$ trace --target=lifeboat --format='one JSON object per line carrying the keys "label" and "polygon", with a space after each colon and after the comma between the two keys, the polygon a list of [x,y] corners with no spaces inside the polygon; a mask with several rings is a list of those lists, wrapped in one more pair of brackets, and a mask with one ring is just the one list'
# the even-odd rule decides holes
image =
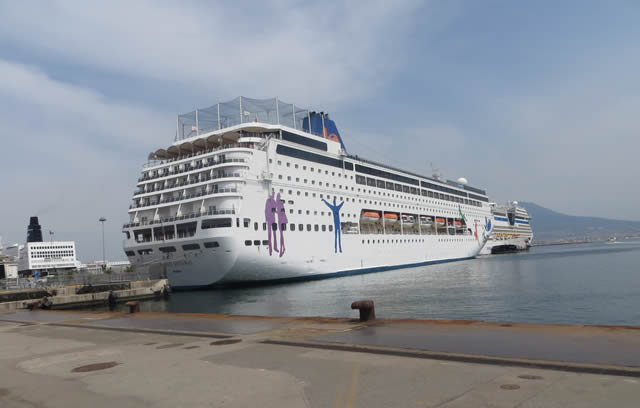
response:
{"label": "lifeboat", "polygon": [[433,219],[430,217],[424,216],[420,216],[420,224],[423,225],[430,225],[433,223]]}
{"label": "lifeboat", "polygon": [[398,220],[398,215],[394,213],[385,213],[384,216],[385,223],[391,224],[397,222]]}
{"label": "lifeboat", "polygon": [[403,225],[405,225],[409,226],[414,224],[415,220],[413,216],[407,215],[402,215],[402,217],[401,217]]}
{"label": "lifeboat", "polygon": [[364,222],[376,222],[380,220],[380,213],[375,211],[364,211],[361,216],[361,221]]}
{"label": "lifeboat", "polygon": [[462,227],[462,222],[458,220],[455,220],[454,223],[455,226],[459,228]]}
{"label": "lifeboat", "polygon": [[436,218],[436,223],[440,226],[444,226],[445,224],[445,218],[438,218],[440,217]]}

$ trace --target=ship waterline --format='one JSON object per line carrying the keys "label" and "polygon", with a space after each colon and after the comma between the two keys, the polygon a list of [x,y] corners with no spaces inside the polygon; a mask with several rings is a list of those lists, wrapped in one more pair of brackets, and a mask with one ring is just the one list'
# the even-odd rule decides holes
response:
{"label": "ship waterline", "polygon": [[[122,228],[126,235],[124,249],[132,265],[166,275],[174,288],[189,288],[216,285],[258,283],[318,278],[370,272],[472,258],[483,248],[491,230],[491,215],[488,198],[483,190],[437,177],[426,177],[372,162],[347,154],[336,125],[326,114],[306,111],[280,101],[237,98],[238,110],[227,119],[219,114],[221,105],[228,111],[235,102],[215,105],[204,111],[218,113],[215,130],[202,129],[201,119],[207,116],[196,112],[194,125],[189,124],[189,115],[178,120],[177,141],[167,148],[156,150],[143,168],[129,213],[130,221]],[[196,134],[184,135],[185,127]]]}

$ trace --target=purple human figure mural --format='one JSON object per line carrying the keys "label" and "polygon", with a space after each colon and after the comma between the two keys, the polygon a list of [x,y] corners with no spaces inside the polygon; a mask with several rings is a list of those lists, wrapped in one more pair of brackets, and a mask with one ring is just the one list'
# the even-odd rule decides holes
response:
{"label": "purple human figure mural", "polygon": [[338,205],[336,205],[336,201],[335,196],[333,200],[333,205],[323,199],[322,200],[331,210],[333,215],[335,236],[334,239],[334,252],[337,253],[339,248],[340,253],[342,253],[341,242],[341,231],[340,214],[339,212],[344,204],[344,200]]}
{"label": "purple human figure mural", "polygon": [[284,206],[284,205],[280,198],[280,193],[277,193],[275,205],[278,223],[278,227],[280,231],[280,257],[282,257],[285,251],[284,230],[285,227],[288,222],[288,220]]}
{"label": "purple human figure mural", "polygon": [[[269,256],[273,255],[272,254],[272,249],[278,251],[277,244],[277,238],[276,233],[273,227],[276,221],[276,216],[275,212],[277,207],[276,201],[274,198],[274,192],[267,199],[265,205],[265,219],[267,227],[268,237]],[[271,239],[273,234],[273,240]]]}

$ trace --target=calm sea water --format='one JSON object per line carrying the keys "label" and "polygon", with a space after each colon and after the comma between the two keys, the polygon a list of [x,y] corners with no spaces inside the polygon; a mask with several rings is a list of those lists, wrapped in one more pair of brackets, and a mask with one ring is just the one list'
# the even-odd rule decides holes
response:
{"label": "calm sea water", "polygon": [[252,315],[357,317],[357,311],[350,310],[350,302],[361,299],[374,299],[377,317],[403,318],[464,319],[499,321],[560,323],[640,325],[640,242],[626,242],[536,247],[525,253],[489,256],[471,260],[370,274],[264,287],[186,292],[174,292],[168,300],[142,302],[142,311],[217,313]]}

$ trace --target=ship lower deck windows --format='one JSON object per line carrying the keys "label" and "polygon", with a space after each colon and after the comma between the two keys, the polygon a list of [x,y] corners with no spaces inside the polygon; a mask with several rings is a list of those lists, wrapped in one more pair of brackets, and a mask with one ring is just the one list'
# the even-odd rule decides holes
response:
{"label": "ship lower deck windows", "polygon": [[182,245],[182,249],[186,251],[191,250],[196,250],[200,249],[200,248],[199,244],[195,243],[193,244],[186,244]]}
{"label": "ship lower deck windows", "polygon": [[263,240],[262,243],[263,246],[267,246],[269,243],[269,241],[267,240]]}
{"label": "ship lower deck windows", "polygon": [[259,240],[254,240],[253,243],[254,246],[259,246],[261,241]]}
{"label": "ship lower deck windows", "polygon": [[148,255],[152,253],[154,251],[151,249],[141,249],[137,251],[141,255]]}
{"label": "ship lower deck windows", "polygon": [[210,242],[205,242],[204,245],[205,248],[215,248],[219,247],[219,243],[216,241],[208,241]]}
{"label": "ship lower deck windows", "polygon": [[168,246],[166,247],[162,247],[158,248],[160,252],[166,253],[175,252],[176,252],[176,248],[172,246]]}
{"label": "ship lower deck windows", "polygon": [[258,229],[258,223],[256,222],[254,222],[254,230],[257,231]]}
{"label": "ship lower deck windows", "polygon": [[128,257],[135,256],[135,252],[133,251],[128,250],[126,251],[125,252],[125,253]]}
{"label": "ship lower deck windows", "polygon": [[252,245],[252,241],[250,240],[245,240],[244,242],[245,246],[250,246]]}

